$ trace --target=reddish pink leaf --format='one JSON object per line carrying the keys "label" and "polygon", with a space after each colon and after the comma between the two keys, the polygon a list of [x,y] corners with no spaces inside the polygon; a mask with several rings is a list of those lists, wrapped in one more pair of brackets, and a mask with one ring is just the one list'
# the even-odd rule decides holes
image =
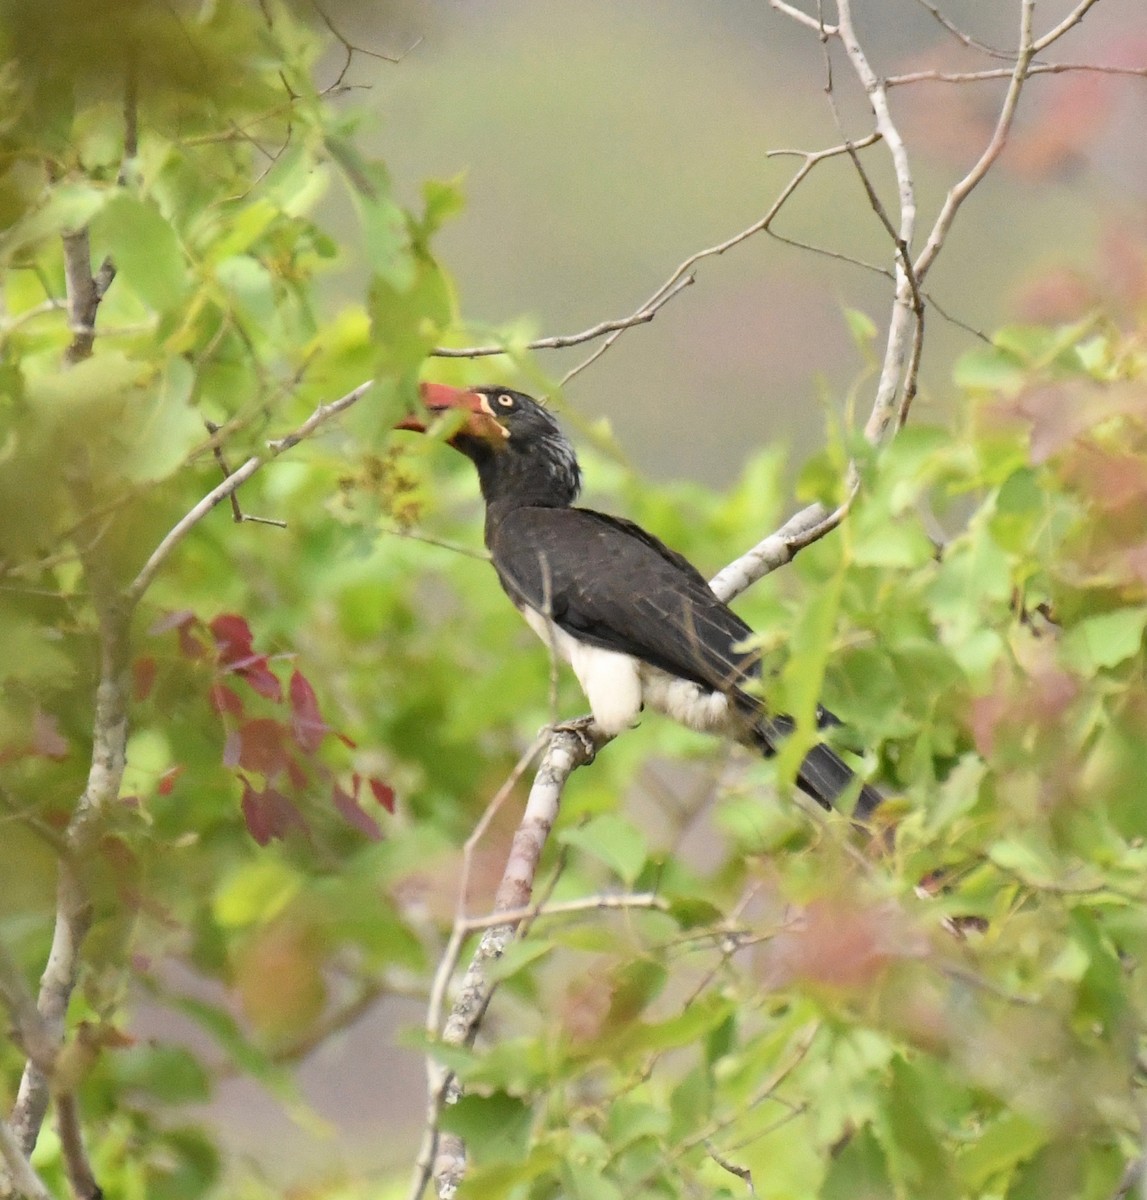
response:
{"label": "reddish pink leaf", "polygon": [[393,815],[395,808],[395,794],[393,789],[381,780],[375,777],[370,777],[368,781],[371,791],[376,801],[389,813]]}
{"label": "reddish pink leaf", "polygon": [[179,627],[179,638],[180,652],[188,659],[197,660],[203,658],[206,653],[206,648],[201,640],[192,632],[193,626],[186,624]]}
{"label": "reddish pink leaf", "polygon": [[290,756],[287,762],[287,770],[289,779],[293,788],[298,792],[303,792],[309,784],[309,777],[305,769],[294,757]]}
{"label": "reddish pink leaf", "polygon": [[285,728],[281,723],[269,718],[253,718],[243,722],[239,729],[240,742],[239,765],[246,769],[256,771],[269,778],[276,776],[288,766],[289,756],[284,742]]}
{"label": "reddish pink leaf", "polygon": [[148,655],[135,659],[132,669],[133,679],[133,694],[136,701],[141,702],[147,699],[153,688],[156,677],[157,669],[156,660]]}
{"label": "reddish pink leaf", "polygon": [[70,750],[69,742],[60,733],[56,717],[36,708],[33,719],[31,749],[35,755],[59,761],[67,757]]}
{"label": "reddish pink leaf", "polygon": [[241,750],[241,738],[238,730],[229,730],[224,745],[222,757],[223,766],[234,770],[239,765]]}
{"label": "reddish pink leaf", "polygon": [[173,790],[174,785],[179,776],[184,772],[185,766],[180,764],[170,768],[162,774],[158,782],[157,789],[158,794],[162,796],[169,796]]}
{"label": "reddish pink leaf", "polygon": [[158,636],[172,629],[184,627],[198,621],[194,613],[190,610],[178,610],[166,614],[158,618],[148,630],[148,636]]}
{"label": "reddish pink leaf", "polygon": [[231,715],[237,717],[243,717],[243,707],[242,700],[234,690],[221,683],[214,683],[210,690],[210,697],[212,705],[218,713]]}
{"label": "reddish pink leaf", "polygon": [[253,636],[247,621],[237,614],[221,614],[211,621],[210,628],[215,641],[220,664],[226,667],[232,667],[236,664],[253,656]]}
{"label": "reddish pink leaf", "polygon": [[293,717],[293,726],[295,738],[301,749],[308,754],[314,754],[319,748],[328,730],[320,712],[316,695],[311,685],[304,675],[296,669],[291,676],[289,684],[289,695]]}
{"label": "reddish pink leaf", "polygon": [[382,832],[377,822],[362,809],[345,789],[335,783],[332,788],[332,799],[334,806],[347,823],[373,841],[381,840]]}
{"label": "reddish pink leaf", "polygon": [[232,669],[242,676],[257,693],[277,703],[282,701],[282,687],[279,678],[269,669],[266,656],[257,656]]}
{"label": "reddish pink leaf", "polygon": [[306,831],[306,824],[296,807],[284,796],[272,788],[258,792],[245,781],[242,802],[242,810],[247,827],[253,839],[260,845],[266,845],[273,839],[281,839],[293,829]]}

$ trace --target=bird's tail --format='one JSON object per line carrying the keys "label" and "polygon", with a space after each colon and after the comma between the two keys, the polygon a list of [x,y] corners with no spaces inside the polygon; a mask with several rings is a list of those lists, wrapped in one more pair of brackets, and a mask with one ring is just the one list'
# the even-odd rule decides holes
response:
{"label": "bird's tail", "polygon": [[[837,801],[854,786],[856,775],[846,762],[828,745],[819,742],[809,750],[798,769],[796,781],[802,790],[827,809],[835,807]],[[789,716],[758,717],[754,730],[754,739],[766,756],[773,755],[782,741],[793,731],[794,723]],[[883,801],[881,793],[867,783],[862,783],[852,814],[857,821],[866,821]],[[835,715],[820,708],[817,715],[819,728],[841,724]]]}
{"label": "bird's tail", "polygon": [[[805,792],[826,808],[833,808],[837,800],[852,787],[856,778],[855,773],[828,745],[821,743],[816,745],[806,754],[797,773],[797,783]],[[852,815],[857,821],[867,820],[883,800],[882,794],[865,782],[861,787]]]}

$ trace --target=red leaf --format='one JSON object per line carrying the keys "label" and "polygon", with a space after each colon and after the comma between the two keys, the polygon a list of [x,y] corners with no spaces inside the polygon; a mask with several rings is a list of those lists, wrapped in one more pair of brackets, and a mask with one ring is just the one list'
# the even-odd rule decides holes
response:
{"label": "red leaf", "polygon": [[165,771],[160,777],[157,787],[158,794],[162,796],[169,796],[173,790],[175,782],[185,769],[184,765],[180,764],[172,767]]}
{"label": "red leaf", "polygon": [[214,683],[210,690],[211,703],[218,713],[242,717],[243,713],[243,704],[237,693],[226,685],[219,683]]}
{"label": "red leaf", "polygon": [[382,831],[376,821],[371,817],[355,802],[354,798],[335,782],[332,788],[332,799],[334,806],[347,823],[373,841],[382,840]]}
{"label": "red leaf", "polygon": [[239,729],[240,744],[239,765],[248,770],[257,771],[269,778],[276,776],[288,766],[289,756],[284,742],[285,728],[281,723],[269,718],[253,718],[243,722]]}
{"label": "red leaf", "polygon": [[221,666],[230,667],[253,656],[253,636],[247,621],[237,614],[221,614],[211,621],[210,628],[215,640],[217,652]]}
{"label": "red leaf", "polygon": [[147,699],[151,692],[156,678],[157,668],[156,660],[148,655],[136,659],[133,664],[133,694],[136,701],[141,702]]}
{"label": "red leaf", "polygon": [[289,757],[287,763],[287,772],[292,786],[297,792],[301,792],[308,787],[309,777],[305,770],[294,757]]}
{"label": "red leaf", "polygon": [[329,728],[323,720],[313,688],[304,675],[296,669],[292,673],[289,684],[289,695],[293,716],[293,726],[295,738],[300,748],[309,754],[315,753],[319,748]]}
{"label": "red leaf", "polygon": [[70,751],[69,743],[60,732],[56,717],[37,708],[33,717],[31,749],[33,754],[58,761],[66,758]]}
{"label": "red leaf", "polygon": [[395,793],[391,787],[376,777],[370,777],[368,781],[371,791],[376,801],[389,813],[393,816],[395,809]]}
{"label": "red leaf", "polygon": [[296,807],[282,794],[269,788],[261,792],[254,790],[249,783],[245,782],[241,806],[246,826],[253,839],[260,845],[266,845],[273,839],[282,839],[292,828],[306,832],[306,824]]}
{"label": "red leaf", "polygon": [[269,669],[266,656],[256,656],[232,669],[242,676],[257,693],[277,703],[282,702],[282,687],[279,678]]}

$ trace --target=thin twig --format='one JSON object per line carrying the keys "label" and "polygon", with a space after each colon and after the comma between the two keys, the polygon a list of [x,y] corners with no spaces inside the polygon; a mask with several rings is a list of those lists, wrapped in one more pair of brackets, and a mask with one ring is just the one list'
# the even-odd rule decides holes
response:
{"label": "thin twig", "polygon": [[938,7],[926,0],[916,0],[920,5],[927,10],[940,25],[967,48],[977,50],[993,58],[1006,59],[1010,61],[1013,57],[1010,53],[1000,50],[974,38],[967,34],[953,23]]}
{"label": "thin twig", "polygon": [[[950,72],[935,70],[924,70],[888,76],[883,81],[888,88],[926,82],[961,84],[1012,78],[1015,68],[994,68],[977,71],[963,72]],[[1074,72],[1086,72],[1143,78],[1147,76],[1147,67],[1141,67],[1080,63],[1032,63],[1027,72],[1028,76]]]}
{"label": "thin twig", "polygon": [[[1012,125],[1030,62],[1037,50],[1032,35],[1034,0],[1021,0],[1020,42],[1019,50],[1008,88],[991,138],[977,161],[961,180],[949,190],[924,247],[914,263],[917,281],[923,280],[937,257],[960,207],[983,178],[1002,152]],[[1085,0],[1077,11],[1079,20],[1095,0]],[[1075,23],[1062,22],[1065,31]]]}
{"label": "thin twig", "polygon": [[320,427],[358,402],[373,387],[373,381],[367,381],[335,401],[319,406],[303,424],[290,434],[267,443],[267,454],[252,455],[232,474],[204,497],[178,521],[156,547],[124,593],[124,601],[129,608],[136,606],[170,555],[194,527],[220,503],[228,498],[268,462],[312,435]]}
{"label": "thin twig", "polygon": [[590,912],[636,909],[653,909],[667,912],[671,906],[666,898],[655,893],[593,895],[568,901],[526,906],[501,912],[495,912],[479,917],[466,918],[464,922],[466,934],[508,923],[535,922],[540,919]]}
{"label": "thin twig", "polygon": [[[639,312],[661,306],[674,296],[685,284],[693,281],[693,269],[707,258],[719,256],[762,231],[772,232],[770,226],[786,203],[808,175],[821,162],[834,157],[870,146],[880,139],[880,134],[872,134],[856,141],[818,151],[783,150],[773,151],[770,155],[798,155],[803,159],[802,164],[763,217],[721,242],[694,253],[680,263],[665,281],[646,301]],[[587,368],[609,349],[623,330],[619,327],[586,359],[567,372],[558,386],[563,387],[578,374]]]}
{"label": "thin twig", "polygon": [[[560,349],[578,345],[652,321],[662,307],[693,282],[692,278],[680,279],[675,277],[675,285],[669,293],[664,295],[659,294],[628,317],[604,321],[574,334],[549,336],[536,339],[526,344],[524,349],[530,351]],[[471,359],[505,354],[509,351],[504,344],[490,344],[479,346],[458,348],[438,347],[430,351],[432,357]]]}
{"label": "thin twig", "polygon": [[[287,522],[279,519],[268,518],[245,514],[242,510],[236,495],[233,491],[229,497],[234,523],[258,523],[280,528],[287,528]],[[231,472],[219,441],[214,436],[220,432],[221,426],[207,419],[204,423],[208,431],[212,436],[212,453],[225,479],[230,478]]]}
{"label": "thin twig", "polygon": [[825,24],[817,17],[809,15],[783,0],[769,0],[770,5],[773,9],[795,21],[811,29],[824,37],[837,35],[838,27]]}
{"label": "thin twig", "polygon": [[896,285],[884,356],[870,416],[864,433],[871,443],[878,444],[883,438],[897,410],[897,398],[904,374],[909,330],[915,313],[914,282],[906,269],[907,253],[900,253],[899,248],[910,251],[913,243],[917,213],[914,184],[906,146],[892,117],[885,88],[871,67],[854,30],[850,0],[838,0],[839,36],[853,70],[864,87],[875,119],[876,130],[884,137],[893,165],[897,187],[899,211],[895,234],[898,251],[896,258]]}

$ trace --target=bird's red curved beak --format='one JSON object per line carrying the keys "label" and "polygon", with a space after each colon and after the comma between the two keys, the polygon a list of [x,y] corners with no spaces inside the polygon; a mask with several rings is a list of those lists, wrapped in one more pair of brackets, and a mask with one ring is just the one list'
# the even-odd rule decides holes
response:
{"label": "bird's red curved beak", "polygon": [[[508,432],[495,418],[486,396],[479,392],[470,391],[436,383],[422,383],[419,388],[421,400],[429,416],[455,411],[467,414],[457,433],[463,433],[485,441],[500,444],[509,436]],[[426,432],[428,423],[418,415],[410,414],[395,425],[396,429]]]}

